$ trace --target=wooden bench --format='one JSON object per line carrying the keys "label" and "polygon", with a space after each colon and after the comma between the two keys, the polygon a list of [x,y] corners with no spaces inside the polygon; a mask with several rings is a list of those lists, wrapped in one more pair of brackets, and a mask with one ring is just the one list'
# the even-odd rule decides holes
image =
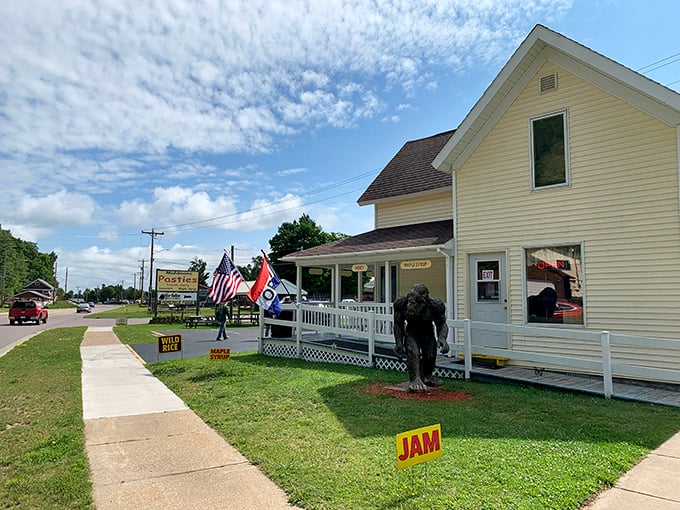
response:
{"label": "wooden bench", "polygon": [[204,325],[213,326],[217,326],[219,324],[214,316],[189,316],[185,318],[185,326],[188,328],[193,328]]}

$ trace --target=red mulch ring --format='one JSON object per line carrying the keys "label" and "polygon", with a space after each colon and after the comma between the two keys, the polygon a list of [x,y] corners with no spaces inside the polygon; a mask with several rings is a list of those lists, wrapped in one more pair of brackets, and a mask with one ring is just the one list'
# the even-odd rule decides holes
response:
{"label": "red mulch ring", "polygon": [[408,383],[403,384],[405,389],[400,389],[395,385],[386,386],[378,383],[365,386],[364,391],[369,394],[389,394],[401,399],[429,400],[452,401],[465,401],[471,398],[471,395],[462,391],[450,391],[439,388],[431,388],[426,392],[409,392],[407,388]]}

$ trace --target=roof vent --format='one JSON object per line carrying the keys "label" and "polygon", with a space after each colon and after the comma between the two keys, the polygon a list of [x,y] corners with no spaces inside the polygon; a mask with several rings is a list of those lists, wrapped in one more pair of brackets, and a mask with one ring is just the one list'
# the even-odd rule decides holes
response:
{"label": "roof vent", "polygon": [[540,78],[540,93],[548,92],[557,89],[557,76],[556,72],[551,74],[547,75]]}

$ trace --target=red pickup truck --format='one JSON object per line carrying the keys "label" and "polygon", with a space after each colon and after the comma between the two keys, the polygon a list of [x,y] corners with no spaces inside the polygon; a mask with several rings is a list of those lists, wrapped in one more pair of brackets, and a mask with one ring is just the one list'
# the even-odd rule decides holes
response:
{"label": "red pickup truck", "polygon": [[40,301],[14,301],[11,306],[8,314],[10,326],[16,323],[29,322],[35,322],[35,324],[46,323],[48,318],[48,311]]}

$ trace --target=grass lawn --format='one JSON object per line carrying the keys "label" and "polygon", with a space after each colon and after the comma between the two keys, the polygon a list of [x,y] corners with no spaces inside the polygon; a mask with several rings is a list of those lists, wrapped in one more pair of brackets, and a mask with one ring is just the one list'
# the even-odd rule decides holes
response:
{"label": "grass lawn", "polygon": [[[680,430],[680,409],[508,385],[475,383],[447,380],[444,389],[468,396],[463,400],[427,400],[407,399],[377,391],[389,383],[404,381],[407,374],[332,364],[312,363],[247,353],[233,355],[229,362],[211,362],[204,358],[164,361],[147,367],[188,404],[193,410],[289,493],[292,501],[307,509],[577,509],[600,489],[611,485],[641,457]],[[438,423],[442,429],[442,458],[397,471],[395,434]]]}
{"label": "grass lawn", "polygon": [[80,345],[85,327],[48,330],[17,347],[0,358],[0,508],[63,509],[91,509],[91,488],[84,446],[84,429],[82,413]]}
{"label": "grass lawn", "polygon": [[[209,362],[206,357],[153,363],[147,367],[225,438],[282,487],[298,505],[306,509],[575,509],[603,487],[610,485],[644,455],[680,430],[680,409],[508,385],[446,381],[444,389],[454,400],[407,399],[382,391],[386,384],[405,381],[404,373],[237,353],[227,362]],[[85,328],[47,330],[0,358],[0,508],[71,509],[91,508],[91,490],[84,444],[80,376],[81,366],[79,347]],[[396,470],[395,434],[438,423],[442,426],[442,458],[402,470]],[[124,330],[133,344],[148,334],[149,325],[116,327],[117,334]]]}

